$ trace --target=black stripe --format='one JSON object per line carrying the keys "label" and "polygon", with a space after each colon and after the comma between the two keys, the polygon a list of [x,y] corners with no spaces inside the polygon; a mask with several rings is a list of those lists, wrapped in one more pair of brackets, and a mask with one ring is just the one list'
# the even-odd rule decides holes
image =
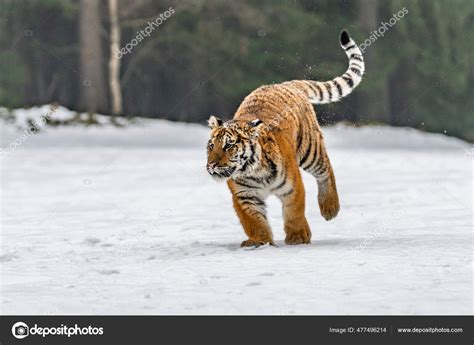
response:
{"label": "black stripe", "polygon": [[[304,170],[308,169],[313,165],[315,161],[318,156],[317,151],[317,147],[313,155],[311,162],[307,165],[305,167],[301,166]],[[316,144],[317,146],[317,143]]]}
{"label": "black stripe", "polygon": [[[326,171],[328,170],[324,170],[319,173],[316,173],[315,176],[319,182],[327,180],[330,176],[328,172]],[[323,174],[327,175],[323,177]]]}
{"label": "black stripe", "polygon": [[352,45],[346,48],[345,49],[346,51],[351,49],[355,47],[355,45]]}
{"label": "black stripe", "polygon": [[264,137],[264,142],[267,143],[275,143],[275,140],[271,137],[266,137],[265,139]]}
{"label": "black stripe", "polygon": [[270,159],[266,153],[264,153],[264,158],[266,161],[270,169],[270,175],[264,179],[267,181],[265,182],[268,183],[273,180],[276,176],[278,172],[276,164]]}
{"label": "black stripe", "polygon": [[262,213],[258,211],[260,210],[255,209],[256,206],[262,206],[264,205],[259,205],[255,204],[250,201],[243,201],[240,203],[243,207],[243,205],[248,205],[252,206],[252,209],[256,212],[260,214]]}
{"label": "black stripe", "polygon": [[321,164],[321,154],[317,157],[316,161],[311,168],[307,169],[306,171],[314,175],[315,173],[315,168],[317,171],[317,169]]}
{"label": "black stripe", "polygon": [[320,151],[322,142],[322,136],[318,133],[316,138],[315,139],[315,148],[313,158],[310,164],[306,165],[306,168],[302,168],[306,170],[308,171],[313,169],[311,169],[311,168],[315,162],[316,160],[316,162],[320,159],[321,153]]}
{"label": "black stripe", "polygon": [[331,86],[330,84],[326,82],[326,83],[323,84],[326,86],[329,96],[329,101],[333,100],[332,99],[332,95]]}
{"label": "black stripe", "polygon": [[245,190],[240,190],[235,192],[235,196],[238,197],[244,196],[243,197],[247,196],[250,192],[249,190],[243,189]]}
{"label": "black stripe", "polygon": [[319,97],[318,97],[322,102],[323,100],[324,95],[322,90],[320,86],[316,84],[315,85],[316,88],[319,92]]}
{"label": "black stripe", "polygon": [[318,166],[318,164],[320,164],[322,156],[322,151],[321,153],[322,147],[322,141],[323,139],[321,135],[320,135],[316,145],[316,155],[315,153],[316,158],[314,162],[311,163],[308,167],[307,171],[311,173],[313,172],[314,168]]}
{"label": "black stripe", "polygon": [[252,189],[256,189],[257,187],[257,189],[260,187],[250,185],[242,182],[237,182],[239,181],[234,180],[235,183],[240,186]]}
{"label": "black stripe", "polygon": [[279,197],[285,197],[293,193],[294,189],[292,187],[289,191],[282,194],[276,195]]}
{"label": "black stripe", "polygon": [[356,74],[356,75],[361,76],[361,72],[358,68],[352,67],[349,69]]}
{"label": "black stripe", "polygon": [[263,178],[251,176],[247,176],[245,177],[248,181],[249,180],[253,181],[259,184],[261,184],[263,179]]}
{"label": "black stripe", "polygon": [[353,59],[363,62],[363,59],[361,55],[359,54],[351,54],[350,57],[350,59]]}
{"label": "black stripe", "polygon": [[309,147],[305,153],[305,154],[301,161],[300,162],[300,166],[304,165],[304,164],[308,158],[311,151],[312,151],[313,142],[314,141],[310,140],[310,143]]}
{"label": "black stripe", "polygon": [[349,65],[351,66],[349,67],[355,67],[361,69],[362,69],[362,66],[357,63],[353,61],[351,61]]}
{"label": "black stripe", "polygon": [[309,83],[309,88],[314,92],[315,96],[315,97],[319,99],[320,97],[320,96],[316,87],[314,84],[314,82],[309,82],[308,85]]}
{"label": "black stripe", "polygon": [[285,186],[287,181],[286,180],[286,172],[283,179],[283,180],[279,185],[271,189],[272,193],[274,191],[276,191],[280,189],[284,186]]}
{"label": "black stripe", "polygon": [[238,200],[242,202],[243,203],[249,203],[253,202],[254,204],[263,206],[264,204],[264,202],[258,198],[257,197],[249,196],[247,197],[238,197]]}
{"label": "black stripe", "polygon": [[254,158],[255,152],[253,145],[250,145],[251,154],[249,158],[244,164],[241,169],[241,171],[245,171],[247,167],[249,164],[253,164],[255,160]]}
{"label": "black stripe", "polygon": [[333,80],[333,81],[336,86],[338,91],[339,97],[342,97],[343,93],[341,85],[335,80]]}
{"label": "black stripe", "polygon": [[302,135],[301,124],[299,129],[298,129],[296,145],[296,150],[298,151],[302,141]]}
{"label": "black stripe", "polygon": [[315,155],[316,159],[309,165],[308,166],[306,170],[311,173],[313,173],[314,168],[318,166],[321,162],[322,161],[323,153],[322,151],[324,150],[322,141],[323,137],[321,133],[318,133],[318,135],[316,143]]}
{"label": "black stripe", "polygon": [[350,88],[352,88],[354,84],[353,79],[349,77],[344,75],[342,77],[346,82]]}
{"label": "black stripe", "polygon": [[317,175],[321,173],[321,172],[326,170],[325,167],[325,166],[324,162],[321,162],[320,165],[317,166],[316,170],[312,171],[314,172],[312,173]]}

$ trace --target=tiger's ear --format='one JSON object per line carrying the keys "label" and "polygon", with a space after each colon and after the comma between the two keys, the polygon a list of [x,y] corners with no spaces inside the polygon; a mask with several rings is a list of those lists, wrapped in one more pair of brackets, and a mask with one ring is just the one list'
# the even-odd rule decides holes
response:
{"label": "tiger's ear", "polygon": [[213,115],[212,114],[208,120],[208,126],[211,128],[215,128],[223,125],[223,121],[219,118]]}
{"label": "tiger's ear", "polygon": [[259,119],[254,119],[256,120],[249,121],[248,124],[250,128],[258,127],[259,126],[263,124],[263,123],[264,122]]}
{"label": "tiger's ear", "polygon": [[264,123],[264,122],[259,119],[257,119],[247,122],[247,127],[249,132],[253,134],[254,136],[258,136],[259,130],[263,127]]}

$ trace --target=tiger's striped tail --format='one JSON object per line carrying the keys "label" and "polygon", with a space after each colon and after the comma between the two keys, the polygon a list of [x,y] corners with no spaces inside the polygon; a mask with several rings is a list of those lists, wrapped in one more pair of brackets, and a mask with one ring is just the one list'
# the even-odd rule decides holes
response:
{"label": "tiger's striped tail", "polygon": [[339,101],[342,98],[350,94],[355,87],[361,82],[365,69],[364,59],[361,51],[355,42],[349,35],[347,31],[343,30],[340,35],[340,44],[349,59],[349,66],[344,74],[333,79],[325,82],[307,80],[303,81],[306,85],[306,89],[310,102],[314,104],[321,104]]}

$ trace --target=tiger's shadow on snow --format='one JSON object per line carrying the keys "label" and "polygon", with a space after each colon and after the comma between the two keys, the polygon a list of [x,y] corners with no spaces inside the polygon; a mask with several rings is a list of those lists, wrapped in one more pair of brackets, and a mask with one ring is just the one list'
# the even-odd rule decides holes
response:
{"label": "tiger's shadow on snow", "polygon": [[257,248],[240,248],[240,242],[217,242],[213,241],[205,242],[201,242],[197,241],[187,245],[175,246],[163,246],[157,245],[154,250],[158,249],[165,258],[172,259],[219,255],[226,252],[240,253],[249,255],[253,252],[272,253],[286,253],[291,252],[295,254],[300,252],[315,251],[327,252],[332,251],[348,255],[353,254],[359,251],[383,250],[395,246],[409,246],[418,247],[418,240],[423,241],[423,238],[395,238],[387,236],[383,237],[373,238],[367,243],[364,238],[340,238],[318,239],[313,240],[311,244],[293,245],[286,245],[283,240],[275,240],[276,246],[265,245]]}
{"label": "tiger's shadow on snow", "polygon": [[[284,240],[276,240],[275,242],[276,246],[265,245],[260,247],[243,248],[239,247],[241,242],[227,242],[223,243],[217,242],[211,242],[199,243],[199,246],[206,248],[220,248],[235,252],[242,251],[255,251],[269,249],[273,249],[277,250],[279,249],[302,250],[314,250],[323,247],[325,248],[330,247],[334,247],[334,249],[349,249],[358,247],[364,243],[364,238],[333,238],[331,239],[320,239],[313,240],[311,244],[291,245],[285,244]],[[380,238],[372,240],[372,247],[377,247],[375,244],[379,242],[383,243],[395,241],[393,238],[384,239],[380,237]],[[197,244],[192,245],[197,247]]]}
{"label": "tiger's shadow on snow", "polygon": [[380,236],[376,238],[372,238],[368,241],[369,236],[365,237],[340,238],[318,239],[313,239],[311,243],[312,244],[290,245],[285,244],[284,240],[275,240],[276,247],[267,245],[256,248],[248,249],[240,247],[240,242],[229,242],[225,243],[213,242],[199,243],[206,248],[221,248],[236,252],[237,251],[246,251],[270,249],[279,250],[277,249],[296,250],[315,250],[323,248],[325,249],[344,250],[350,251],[356,249],[361,249],[363,250],[391,248],[395,245],[401,245],[406,246],[410,244],[415,247],[418,240],[423,241],[423,237],[418,238],[417,236],[410,238],[403,237],[397,238],[386,236]]}

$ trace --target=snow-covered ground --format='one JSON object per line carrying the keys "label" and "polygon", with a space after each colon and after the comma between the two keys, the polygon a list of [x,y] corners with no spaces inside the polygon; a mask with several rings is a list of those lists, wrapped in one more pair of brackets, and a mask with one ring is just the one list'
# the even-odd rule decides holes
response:
{"label": "snow-covered ground", "polygon": [[[356,128],[339,125],[324,129],[330,156],[335,169],[342,207],[337,219],[325,222],[318,211],[316,183],[310,175],[304,175],[307,197],[307,215],[313,234],[312,245],[285,246],[278,199],[269,198],[269,216],[279,248],[265,247],[253,250],[239,249],[239,243],[246,238],[231,205],[230,195],[225,184],[216,182],[205,173],[205,146],[209,130],[202,126],[141,119],[136,125],[120,128],[110,126],[42,128],[41,132],[11,145],[22,134],[10,124],[1,126],[1,147],[11,149],[1,153],[1,229],[0,268],[1,314],[471,314],[473,310],[473,151],[468,143],[441,135],[422,133],[412,129],[381,127]],[[47,107],[16,111],[17,123],[46,114]],[[70,117],[70,111],[60,107],[52,117]]]}

